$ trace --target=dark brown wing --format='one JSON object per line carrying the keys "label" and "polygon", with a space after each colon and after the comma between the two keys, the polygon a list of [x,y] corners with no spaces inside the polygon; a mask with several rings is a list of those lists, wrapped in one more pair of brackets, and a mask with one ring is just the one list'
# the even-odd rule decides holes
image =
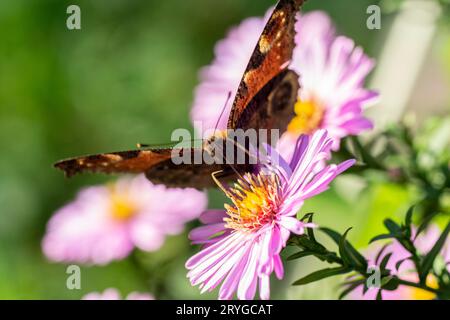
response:
{"label": "dark brown wing", "polygon": [[[57,168],[63,170],[68,177],[72,176],[78,173],[88,172],[109,173],[145,173],[147,178],[152,182],[156,184],[164,184],[170,187],[191,187],[199,189],[216,186],[210,174],[216,171],[222,171],[220,178],[224,180],[229,180],[235,178],[235,173],[230,166],[219,164],[196,163],[194,154],[203,150],[198,148],[172,149],[168,148],[166,149],[138,150],[108,153],[84,156],[60,161],[53,165]],[[172,156],[175,154],[181,157],[186,153],[189,160],[179,164],[175,164]],[[244,165],[237,165],[233,167],[240,172],[245,172]]]}
{"label": "dark brown wing", "polygon": [[66,176],[70,177],[78,173],[89,172],[112,173],[142,173],[161,162],[169,160],[171,156],[172,149],[155,149],[151,150],[137,150],[98,154],[78,157],[59,161],[53,166],[64,171]]}
{"label": "dark brown wing", "polygon": [[[146,171],[146,178],[155,184],[163,184],[169,187],[176,187],[185,188],[190,187],[200,189],[215,187],[217,187],[212,177],[213,172],[220,172],[217,178],[224,181],[229,181],[237,179],[236,174],[229,166],[221,164],[175,164],[170,160],[160,163]],[[234,169],[241,173],[245,172],[244,165],[235,165]]]}
{"label": "dark brown wing", "polygon": [[285,132],[289,123],[295,115],[294,107],[297,99],[299,87],[298,76],[294,71],[288,70],[284,70],[265,85],[248,104],[237,120],[236,128],[245,130],[253,128],[264,129],[268,129],[268,133],[270,138],[270,129],[278,129],[280,137]]}
{"label": "dark brown wing", "polygon": [[280,0],[266,25],[249,62],[238,89],[233,105],[228,122],[228,129],[236,129],[241,115],[249,103],[255,96],[267,83],[284,69],[292,58],[292,54],[294,46],[295,26],[295,18],[298,10],[305,0]]}

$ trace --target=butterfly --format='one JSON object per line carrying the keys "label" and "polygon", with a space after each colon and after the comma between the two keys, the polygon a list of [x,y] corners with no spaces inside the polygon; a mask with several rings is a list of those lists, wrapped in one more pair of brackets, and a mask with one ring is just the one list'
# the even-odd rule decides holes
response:
{"label": "butterfly", "polygon": [[[293,53],[294,43],[296,14],[305,0],[280,0],[266,24],[253,52],[238,88],[227,123],[227,128],[232,130],[241,129],[279,129],[281,134],[287,129],[287,125],[295,115],[294,108],[299,88],[298,76],[294,71],[287,69]],[[205,147],[175,148],[143,148],[136,150],[98,154],[79,157],[59,161],[54,166],[64,171],[68,177],[78,173],[86,172],[115,173],[144,173],[149,180],[156,184],[164,184],[170,187],[192,187],[200,189],[215,186],[214,179],[232,179],[241,173],[251,170],[251,165],[247,163],[232,165],[217,163],[210,164],[193,162],[189,163],[175,164],[172,158],[173,153],[183,156],[194,157],[205,152]]]}

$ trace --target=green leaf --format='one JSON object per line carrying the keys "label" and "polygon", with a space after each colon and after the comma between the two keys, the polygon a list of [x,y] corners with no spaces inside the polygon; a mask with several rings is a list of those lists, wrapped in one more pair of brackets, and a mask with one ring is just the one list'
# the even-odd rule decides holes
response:
{"label": "green leaf", "polygon": [[410,257],[409,257],[402,259],[396,263],[395,267],[397,271],[398,271],[402,264],[406,261],[412,259],[411,255]]}
{"label": "green leaf", "polygon": [[319,253],[326,253],[327,251],[325,247],[316,241],[315,241],[311,239],[307,236],[306,235],[296,236],[296,244],[307,251],[311,251]]}
{"label": "green leaf", "polygon": [[397,236],[401,236],[402,232],[401,227],[395,222],[391,219],[385,219],[384,223],[385,227],[389,230],[392,235]]}
{"label": "green leaf", "polygon": [[345,264],[350,265],[354,265],[354,263],[351,259],[350,253],[348,252],[346,244],[346,237],[351,228],[350,228],[346,230],[339,240],[338,246],[340,255],[345,263]]}
{"label": "green leaf", "polygon": [[421,272],[419,276],[422,283],[424,283],[428,274],[430,270],[433,266],[433,264],[437,256],[442,249],[447,239],[447,237],[450,231],[450,221],[433,247],[428,253],[423,260],[422,264],[421,265]]}
{"label": "green leaf", "polygon": [[[314,213],[312,212],[308,213],[307,213],[299,220],[303,221],[307,220],[309,224],[313,222],[313,217]],[[316,242],[316,241],[313,228],[305,228],[307,229],[307,233],[311,240]]]}
{"label": "green leaf", "polygon": [[287,259],[289,261],[297,259],[308,256],[314,255],[314,252],[310,251],[302,251],[295,253],[289,256]]}
{"label": "green leaf", "polygon": [[[317,242],[315,238],[314,232],[314,228],[305,228],[307,229],[307,233],[310,238],[315,242]],[[313,214],[312,212],[308,219],[308,223],[312,223],[313,221]]]}
{"label": "green leaf", "polygon": [[418,228],[415,235],[414,240],[424,231],[429,224],[432,219],[437,215],[440,213],[438,211],[426,217]]}
{"label": "green leaf", "polygon": [[379,260],[382,256],[382,255],[386,249],[387,249],[390,244],[391,243],[386,243],[380,250],[377,255],[375,259],[375,264],[379,265]]}
{"label": "green leaf", "polygon": [[351,271],[351,268],[345,267],[337,267],[335,268],[328,268],[317,271],[310,274],[294,282],[292,285],[304,285],[313,282],[321,280],[325,278],[338,275],[347,273]]}
{"label": "green leaf", "polygon": [[392,255],[392,253],[389,253],[384,256],[380,265],[380,270],[385,270],[388,263]]}
{"label": "green leaf", "polygon": [[384,169],[383,165],[374,157],[368,152],[366,150],[356,136],[351,136],[350,139],[355,149],[360,155],[362,159],[361,160],[370,167],[372,168],[379,169]]}
{"label": "green leaf", "polygon": [[388,239],[397,238],[394,235],[390,234],[383,234],[376,236],[372,238],[369,242],[369,244],[373,243],[373,242],[381,240]]}
{"label": "green leaf", "polygon": [[408,228],[410,228],[412,223],[412,217],[415,207],[414,205],[410,207],[407,212],[405,219],[405,226]]}
{"label": "green leaf", "polygon": [[352,228],[347,229],[343,235],[341,236],[333,231],[325,228],[324,230],[327,234],[331,232],[332,233],[336,233],[332,236],[336,239],[340,238],[338,244],[340,254],[345,263],[352,266],[357,267],[361,271],[365,272],[367,269],[367,261],[364,256],[363,256],[351,245],[349,241],[345,240],[348,233]]}
{"label": "green leaf", "polygon": [[399,285],[399,282],[397,277],[393,276],[387,276],[382,279],[380,285],[381,283],[381,287],[385,290],[392,291],[397,289]]}
{"label": "green leaf", "polygon": [[[344,239],[345,249],[345,257],[341,255],[342,258],[347,264],[357,266],[365,271],[367,270],[367,261],[348,241]],[[320,230],[326,234],[339,246],[341,242],[343,236],[342,236],[337,232],[328,228],[320,228]],[[350,228],[344,233],[346,234],[352,228]],[[345,260],[347,257],[347,261]]]}
{"label": "green leaf", "polygon": [[323,227],[319,229],[326,234],[337,244],[339,244],[340,240],[342,236],[337,232],[333,230],[328,228]]}
{"label": "green leaf", "polygon": [[414,211],[415,206],[413,204],[408,210],[405,219],[405,223],[404,227],[405,237],[409,239],[411,239],[412,233],[412,218]]}
{"label": "green leaf", "polygon": [[383,290],[379,289],[376,297],[376,300],[383,300],[382,297],[382,291]]}
{"label": "green leaf", "polygon": [[338,299],[341,300],[351,292],[358,287],[362,285],[363,285],[365,280],[361,280],[363,281],[356,282],[351,284],[345,289],[340,293]]}

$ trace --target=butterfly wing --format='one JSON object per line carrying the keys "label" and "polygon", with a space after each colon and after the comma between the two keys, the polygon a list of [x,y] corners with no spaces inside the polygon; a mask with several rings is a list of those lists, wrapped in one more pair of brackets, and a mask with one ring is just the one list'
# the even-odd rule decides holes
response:
{"label": "butterfly wing", "polygon": [[287,65],[292,58],[292,54],[294,46],[295,26],[296,13],[305,0],[280,0],[268,21],[258,41],[242,79],[238,89],[228,121],[228,129],[236,129],[238,126],[238,122],[249,103],[265,85],[287,67]]}
{"label": "butterfly wing", "polygon": [[[194,155],[203,151],[199,148],[180,148],[176,149],[166,148],[161,149],[136,150],[90,155],[68,159],[57,162],[54,166],[59,169],[65,172],[66,176],[70,177],[76,174],[85,172],[106,173],[130,173],[134,174],[145,173],[146,177],[152,182],[156,184],[163,184],[170,187],[190,187],[201,189],[216,186],[211,176],[212,172],[222,171],[220,179],[229,180],[235,177],[235,172],[228,166],[221,164],[206,164],[203,160],[199,161],[195,161],[195,159],[203,159]],[[174,155],[186,160],[180,164],[173,161]]]}
{"label": "butterfly wing", "polygon": [[[199,164],[175,164],[170,160],[164,161],[152,167],[145,173],[148,180],[155,184],[163,184],[169,187],[176,187],[185,188],[190,187],[200,189],[216,187],[216,184],[211,175],[216,172],[220,172],[220,180],[229,181],[236,179],[236,173],[229,166],[221,164],[207,164],[203,163]],[[245,172],[241,165],[234,167],[240,172]]]}
{"label": "butterfly wing", "polygon": [[[273,92],[283,92],[281,84],[286,83],[284,70],[291,59],[294,45],[294,28],[296,11],[305,0],[280,0],[264,29],[250,60],[238,89],[228,123],[228,128],[276,128],[283,129],[287,124],[286,120],[290,113],[288,109],[285,115],[281,116],[275,112],[276,100]],[[243,172],[249,168],[235,166],[232,172],[229,166],[220,164],[191,163],[175,164],[171,158],[174,149],[162,149],[136,150],[92,155],[59,161],[55,166],[65,172],[68,177],[78,173],[86,172],[117,173],[145,173],[148,179],[153,182],[175,187],[190,187],[201,188],[214,186],[211,173],[222,170],[222,178],[226,180],[234,178],[234,172]],[[200,149],[190,149],[190,154],[204,151]],[[284,98],[289,95],[280,93]],[[289,90],[294,92],[293,85]],[[255,112],[256,109],[264,111]],[[248,111],[244,110],[249,107]]]}
{"label": "butterfly wing", "polygon": [[285,132],[290,121],[295,115],[294,107],[296,102],[299,88],[298,76],[294,71],[288,70],[284,70],[267,83],[255,96],[248,104],[237,119],[236,128],[246,130],[253,128],[268,130],[268,139],[271,135],[270,130],[275,129],[279,130],[280,137]]}
{"label": "butterfly wing", "polygon": [[84,156],[62,160],[54,164],[54,167],[63,170],[68,178],[76,174],[86,172],[113,173],[142,173],[161,162],[169,160],[171,156],[172,149],[134,150],[99,154]]}

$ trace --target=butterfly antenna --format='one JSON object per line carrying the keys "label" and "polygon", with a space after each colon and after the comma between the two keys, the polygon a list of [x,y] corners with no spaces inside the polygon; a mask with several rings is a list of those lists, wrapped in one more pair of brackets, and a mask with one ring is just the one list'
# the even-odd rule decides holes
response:
{"label": "butterfly antenna", "polygon": [[231,97],[232,92],[230,91],[229,90],[226,101],[223,107],[219,117],[216,122],[214,130],[214,136],[216,133],[216,131],[218,127],[220,121],[223,115],[227,105]]}
{"label": "butterfly antenna", "polygon": [[[152,148],[163,147],[167,147],[174,146],[174,145],[179,142],[173,141],[175,142],[164,143],[156,144],[138,143],[136,144],[137,148]],[[203,141],[203,139],[191,139],[191,142],[199,141]]]}

